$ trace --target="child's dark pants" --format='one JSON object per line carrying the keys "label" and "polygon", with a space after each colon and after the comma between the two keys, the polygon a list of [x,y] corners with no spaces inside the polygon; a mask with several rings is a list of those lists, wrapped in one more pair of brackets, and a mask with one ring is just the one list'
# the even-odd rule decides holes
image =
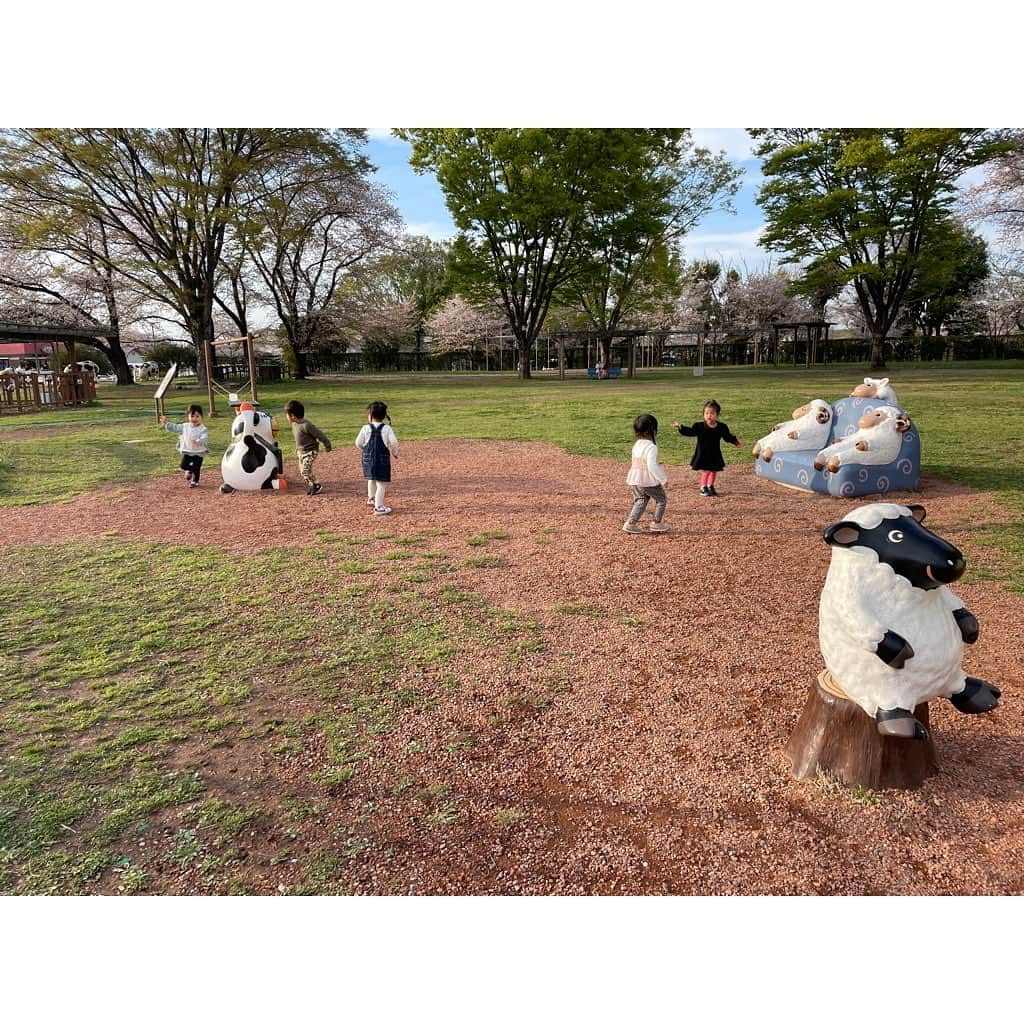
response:
{"label": "child's dark pants", "polygon": [[200,478],[200,473],[203,460],[203,455],[183,453],[180,468],[184,471],[191,471],[193,475],[193,481],[198,483]]}

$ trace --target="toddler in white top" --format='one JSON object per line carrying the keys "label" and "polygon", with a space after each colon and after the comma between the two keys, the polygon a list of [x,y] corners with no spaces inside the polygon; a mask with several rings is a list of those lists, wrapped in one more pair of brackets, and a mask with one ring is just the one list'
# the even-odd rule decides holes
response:
{"label": "toddler in white top", "polygon": [[354,443],[361,452],[363,473],[367,484],[367,504],[372,505],[374,514],[379,516],[391,514],[392,510],[385,502],[386,490],[391,481],[392,461],[398,458],[398,441],[391,426],[386,403],[375,401],[367,406],[368,423],[362,427]]}
{"label": "toddler in white top", "polygon": [[631,466],[626,478],[633,501],[632,510],[622,529],[629,534],[639,534],[644,532],[639,522],[652,498],[655,503],[653,517],[648,531],[652,533],[666,533],[670,527],[663,521],[667,505],[667,473],[658,460],[658,448],[656,442],[658,422],[652,414],[642,414],[634,420],[633,428],[637,439],[632,450]]}

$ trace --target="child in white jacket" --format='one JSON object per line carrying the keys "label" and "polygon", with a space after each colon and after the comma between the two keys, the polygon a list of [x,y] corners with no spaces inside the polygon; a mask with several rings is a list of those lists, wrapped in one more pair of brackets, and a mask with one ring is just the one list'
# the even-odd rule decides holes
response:
{"label": "child in white jacket", "polygon": [[634,420],[633,428],[637,439],[633,447],[631,466],[626,478],[633,501],[632,510],[622,529],[626,533],[639,534],[645,531],[638,524],[652,497],[655,503],[653,517],[648,532],[657,533],[667,532],[669,528],[664,519],[667,503],[667,475],[663,466],[659,464],[656,440],[658,421],[652,414],[642,414]]}
{"label": "child in white jacket", "polygon": [[203,459],[208,452],[208,428],[204,425],[202,409],[199,405],[193,404],[188,407],[187,420],[181,424],[168,422],[165,415],[160,416],[160,423],[167,430],[179,435],[177,449],[182,455],[180,467],[184,472],[187,485],[191,488],[198,487]]}

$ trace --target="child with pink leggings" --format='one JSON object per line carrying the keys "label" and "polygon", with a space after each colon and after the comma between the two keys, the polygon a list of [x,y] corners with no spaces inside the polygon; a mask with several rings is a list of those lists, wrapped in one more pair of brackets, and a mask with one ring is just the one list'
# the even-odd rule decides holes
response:
{"label": "child with pink leggings", "polygon": [[718,419],[721,409],[718,401],[710,400],[703,405],[703,421],[693,423],[691,427],[682,426],[676,421],[673,425],[682,436],[697,437],[697,443],[690,464],[692,469],[701,472],[701,485],[700,492],[702,496],[718,497],[714,484],[718,473],[724,470],[725,465],[720,446],[722,439],[736,446],[740,444],[738,438],[733,435],[726,424]]}

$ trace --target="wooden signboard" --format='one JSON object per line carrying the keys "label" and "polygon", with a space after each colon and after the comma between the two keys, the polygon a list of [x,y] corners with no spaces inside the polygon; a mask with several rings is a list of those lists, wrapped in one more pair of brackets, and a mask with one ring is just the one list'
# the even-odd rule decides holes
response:
{"label": "wooden signboard", "polygon": [[163,414],[164,416],[164,397],[177,373],[178,367],[178,363],[172,363],[157,389],[154,396],[155,400],[157,422]]}

